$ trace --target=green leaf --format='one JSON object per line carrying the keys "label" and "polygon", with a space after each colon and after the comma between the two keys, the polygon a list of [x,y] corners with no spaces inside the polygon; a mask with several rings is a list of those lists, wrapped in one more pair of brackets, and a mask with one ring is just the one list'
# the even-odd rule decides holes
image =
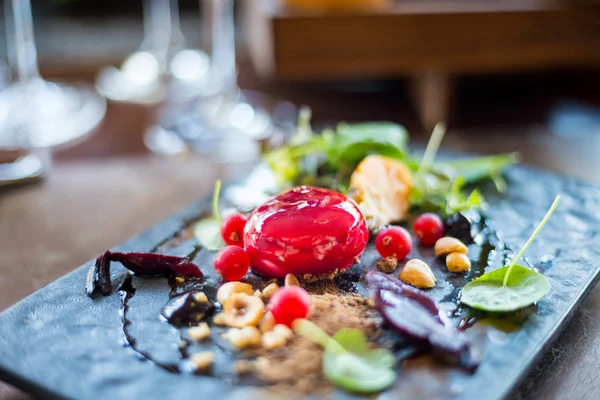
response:
{"label": "green leaf", "polygon": [[515,264],[513,270],[509,276],[507,285],[503,286],[504,278],[508,270],[508,266],[504,267],[483,275],[465,286],[462,291],[461,302],[473,308],[494,312],[507,312],[517,310],[529,306],[544,297],[550,289],[550,284],[544,275],[523,266]]}
{"label": "green leaf", "polygon": [[336,133],[329,142],[327,148],[327,156],[328,160],[332,166],[337,167],[343,163],[354,165],[370,154],[379,154],[401,159],[404,158],[408,137],[406,130],[400,125],[389,122],[367,122],[351,124],[341,123],[337,125]]}
{"label": "green leaf", "polygon": [[199,220],[194,226],[193,231],[195,238],[206,248],[212,251],[216,251],[226,246],[226,245],[221,236],[221,220],[218,208],[218,202],[220,194],[221,185],[221,181],[217,180],[215,183],[215,187],[213,192],[212,205],[212,209],[213,213],[212,217]]}
{"label": "green leaf", "polygon": [[323,360],[323,371],[327,378],[334,384],[351,392],[366,393],[378,392],[392,385],[396,379],[396,374],[393,368],[395,361],[393,354],[384,349],[371,349],[363,332],[356,329],[345,328],[340,330],[331,338],[315,324],[306,320],[297,320],[294,324],[294,330],[326,348]]}
{"label": "green leaf", "polygon": [[478,189],[473,190],[468,197],[464,193],[465,179],[460,175],[452,184],[446,199],[445,214],[448,215],[452,215],[458,212],[463,212],[473,208],[480,208],[484,206],[484,199]]}
{"label": "green leaf", "polygon": [[505,169],[517,163],[519,158],[518,153],[506,153],[494,155],[447,161],[436,163],[436,166],[443,169],[450,168],[455,176],[462,176],[466,183],[472,183],[489,178],[496,180]]}
{"label": "green leaf", "polygon": [[495,312],[510,312],[531,305],[545,296],[550,288],[550,282],[541,274],[516,263],[521,258],[537,236],[557,207],[561,196],[556,196],[555,200],[544,217],[521,249],[517,254],[510,265],[501,268],[483,275],[468,284],[462,289],[461,302],[473,308]]}
{"label": "green leaf", "polygon": [[221,224],[213,218],[205,218],[196,223],[193,230],[195,238],[207,249],[211,251],[217,251],[225,247],[226,245],[221,236]]}

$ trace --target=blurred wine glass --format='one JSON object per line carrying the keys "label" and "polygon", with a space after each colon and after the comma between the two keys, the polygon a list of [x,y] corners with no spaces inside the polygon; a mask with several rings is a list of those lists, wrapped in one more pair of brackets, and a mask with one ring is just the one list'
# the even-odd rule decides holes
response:
{"label": "blurred wine glass", "polygon": [[145,104],[164,102],[174,104],[187,103],[201,96],[209,96],[219,91],[218,82],[207,78],[210,64],[209,58],[203,51],[189,47],[180,28],[179,8],[177,0],[145,0],[143,9],[144,17],[144,37],[138,50],[126,57],[120,68],[110,67],[104,68],[97,77],[97,89],[112,101]]}
{"label": "blurred wine glass", "polygon": [[217,90],[212,93],[201,95],[193,105],[184,109],[164,108],[159,123],[151,128],[146,136],[146,145],[153,151],[164,154],[177,154],[186,150],[212,157],[216,162],[234,162],[242,159],[259,158],[259,144],[274,137],[285,135],[294,128],[297,111],[295,106],[289,102],[267,94],[253,91],[241,91],[237,83],[237,75],[235,45],[234,0],[203,0],[205,23],[210,24],[212,48],[210,67],[206,75],[208,81],[213,82]]}
{"label": "blurred wine glass", "polygon": [[1,91],[7,86],[8,86],[10,79],[10,69],[9,69],[7,64],[2,60],[0,60],[0,91]]}
{"label": "blurred wine glass", "polygon": [[4,90],[0,91],[0,149],[15,151],[19,153],[30,152],[39,154],[19,158],[13,162],[3,163],[0,169],[0,184],[10,183],[41,175],[45,164],[50,160],[50,148],[70,143],[89,133],[98,126],[105,113],[106,107],[105,100],[89,87],[81,85],[70,85],[45,81],[39,74],[33,26],[30,0],[4,0],[7,34],[7,45],[9,52],[9,62],[15,78]]}

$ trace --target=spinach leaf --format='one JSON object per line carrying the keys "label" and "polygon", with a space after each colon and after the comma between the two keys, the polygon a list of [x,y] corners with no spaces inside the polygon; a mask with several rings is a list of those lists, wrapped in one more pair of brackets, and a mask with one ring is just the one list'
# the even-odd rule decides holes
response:
{"label": "spinach leaf", "polygon": [[342,164],[355,165],[369,154],[379,154],[401,159],[404,158],[408,139],[408,135],[404,127],[395,123],[387,122],[367,122],[350,124],[340,123],[337,127],[336,132],[331,138],[327,146],[327,160],[335,169]]}
{"label": "spinach leaf", "polygon": [[516,264],[537,236],[555,210],[560,200],[558,195],[550,208],[531,236],[509,265],[483,275],[466,285],[462,291],[461,302],[473,308],[495,312],[510,312],[531,305],[545,296],[550,289],[550,282],[541,274],[520,265]]}
{"label": "spinach leaf", "polygon": [[334,384],[351,392],[366,393],[378,392],[390,386],[396,379],[396,374],[393,368],[395,361],[393,354],[384,349],[371,349],[363,332],[356,329],[344,328],[335,333],[333,339],[312,322],[305,320],[295,320],[293,327],[296,332],[318,343],[325,348],[323,360],[323,370],[326,377]]}
{"label": "spinach leaf", "polygon": [[226,246],[226,245],[221,236],[221,220],[218,208],[218,203],[221,187],[221,180],[216,180],[212,202],[212,209],[213,213],[212,217],[201,219],[194,226],[193,231],[194,235],[201,245],[207,249],[212,251],[216,251]]}

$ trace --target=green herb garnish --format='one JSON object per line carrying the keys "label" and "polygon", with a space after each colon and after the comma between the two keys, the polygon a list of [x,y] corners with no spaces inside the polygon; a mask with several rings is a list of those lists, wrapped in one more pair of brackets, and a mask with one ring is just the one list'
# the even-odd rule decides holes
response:
{"label": "green herb garnish", "polygon": [[263,159],[273,171],[280,189],[306,184],[346,192],[349,188],[350,177],[359,163],[368,155],[377,154],[393,158],[405,163],[415,175],[415,188],[411,196],[411,205],[424,211],[434,211],[449,214],[481,206],[483,199],[479,192],[464,193],[467,185],[489,178],[495,182],[500,191],[505,185],[502,176],[502,171],[516,162],[516,157],[513,153],[471,158],[463,160],[437,161],[435,157],[445,131],[445,124],[438,124],[434,130],[424,156],[420,161],[410,154],[407,149],[408,135],[403,126],[390,122],[339,123],[335,129],[326,129],[319,134],[315,134],[310,125],[310,109],[302,108],[299,114],[297,130],[286,145],[266,153]]}
{"label": "green herb garnish", "polygon": [[212,217],[202,219],[197,222],[194,226],[193,232],[196,239],[207,249],[212,251],[216,251],[226,246],[226,245],[221,236],[221,220],[219,212],[218,205],[221,187],[221,180],[216,180],[212,201]]}
{"label": "green herb garnish", "polygon": [[549,210],[520,251],[509,265],[485,274],[466,285],[462,291],[461,302],[471,307],[482,310],[496,312],[508,312],[529,306],[544,297],[550,289],[550,284],[545,276],[524,266],[516,264],[537,236],[556,208],[560,200],[560,196],[557,196]]}
{"label": "green herb garnish", "polygon": [[392,353],[385,349],[371,349],[363,332],[356,329],[344,328],[336,332],[332,338],[315,324],[304,319],[294,321],[293,327],[295,332],[302,335],[324,347],[323,368],[324,373],[329,380],[336,385],[351,392],[366,393],[379,392],[393,384],[396,379],[396,373],[393,369],[395,359]]}
{"label": "green herb garnish", "polygon": [[408,135],[405,129],[400,125],[388,122],[353,123],[355,124],[339,123],[335,130],[327,129],[320,134],[314,134],[310,126],[310,110],[303,108],[299,114],[297,130],[286,145],[265,154],[264,160],[274,172],[278,184],[282,189],[296,185],[306,184],[315,186],[331,188],[335,190],[346,191],[351,174],[358,163],[369,154],[380,154],[404,160]]}

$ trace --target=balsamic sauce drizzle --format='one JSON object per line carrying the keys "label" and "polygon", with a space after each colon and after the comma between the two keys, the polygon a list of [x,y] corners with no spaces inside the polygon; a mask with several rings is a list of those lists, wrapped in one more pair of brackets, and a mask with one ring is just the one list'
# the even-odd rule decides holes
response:
{"label": "balsamic sauce drizzle", "polygon": [[120,313],[122,325],[122,329],[124,344],[132,349],[140,359],[149,361],[161,368],[169,372],[175,373],[180,372],[180,367],[176,364],[163,363],[155,359],[148,353],[139,348],[136,340],[129,332],[128,328],[131,324],[131,321],[127,319],[127,315],[129,308],[129,300],[135,295],[136,291],[132,281],[133,275],[129,273],[125,279],[119,287],[118,291],[121,301],[121,306]]}

